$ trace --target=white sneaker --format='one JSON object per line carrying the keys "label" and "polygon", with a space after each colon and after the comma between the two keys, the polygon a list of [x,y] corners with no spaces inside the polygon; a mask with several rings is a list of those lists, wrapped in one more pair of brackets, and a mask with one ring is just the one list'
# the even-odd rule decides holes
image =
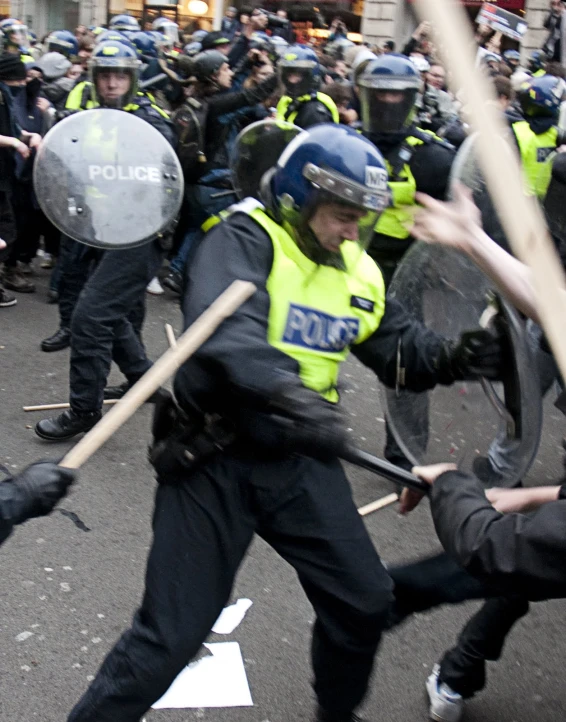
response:
{"label": "white sneaker", "polygon": [[431,675],[427,678],[426,685],[426,689],[430,702],[429,713],[429,717],[436,722],[459,722],[464,712],[464,700],[461,695],[455,692],[448,686],[444,684],[438,684],[438,678],[440,670],[440,666],[435,663]]}
{"label": "white sneaker", "polygon": [[146,289],[147,292],[153,295],[160,295],[164,293],[164,290],[160,283],[159,279],[155,276],[148,285]]}

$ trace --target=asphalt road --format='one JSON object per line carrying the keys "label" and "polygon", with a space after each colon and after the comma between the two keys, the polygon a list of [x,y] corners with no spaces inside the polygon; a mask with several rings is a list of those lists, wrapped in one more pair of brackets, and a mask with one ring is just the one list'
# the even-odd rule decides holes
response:
{"label": "asphalt road", "polygon": [[[84,467],[73,494],[62,503],[65,510],[74,512],[89,530],[81,530],[63,513],[32,521],[17,529],[1,550],[0,615],[0,722],[62,722],[117,638],[128,625],[142,591],[155,483],[145,458],[151,409],[146,406]],[[212,641],[239,641],[255,706],[246,708],[150,711],[147,722],[187,722],[196,718],[213,722],[308,722],[313,709],[308,652],[313,613],[291,569],[264,543],[256,540],[236,580],[232,598],[248,597],[254,603],[241,625],[229,637],[211,636]],[[57,327],[56,307],[45,305],[45,274],[35,295],[19,295],[17,307],[0,310],[0,462],[14,471],[39,458],[59,459],[71,444],[48,445],[35,436],[31,426],[41,415],[23,413],[22,405],[67,401],[68,353],[43,354],[38,342]],[[466,720],[509,722],[557,722],[565,717],[566,689],[563,683],[565,603],[536,604],[511,635],[502,660],[489,666],[489,687],[468,704]],[[384,639],[364,712],[366,719],[399,722],[427,720],[423,683],[432,665],[453,642],[462,625],[478,605],[473,603],[416,617]],[[367,527],[383,559],[390,563],[411,560],[439,549],[425,503],[410,516],[402,519],[393,506],[366,518]],[[378,454],[383,447],[384,421],[375,378],[357,363],[347,362],[344,379],[348,387],[344,396],[351,420],[352,435],[363,448]],[[565,427],[558,413],[549,406],[543,444],[527,483],[540,484],[559,478],[562,468],[560,443]],[[152,358],[166,350],[165,321],[180,329],[180,314],[172,297],[149,298],[145,337]],[[367,472],[348,469],[356,502],[363,505],[391,491],[389,485]]]}

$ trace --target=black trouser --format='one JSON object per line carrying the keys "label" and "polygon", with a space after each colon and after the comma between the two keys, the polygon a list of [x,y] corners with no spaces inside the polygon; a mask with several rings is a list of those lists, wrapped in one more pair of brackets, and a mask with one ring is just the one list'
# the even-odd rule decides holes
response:
{"label": "black trouser", "polygon": [[0,263],[5,261],[11,256],[11,250],[17,236],[16,224],[11,197],[10,191],[0,191],[0,239],[4,240],[7,244],[6,248],[0,250]]}
{"label": "black trouser", "polygon": [[529,604],[522,596],[500,596],[500,592],[488,586],[469,574],[444,553],[435,557],[388,570],[395,584],[395,602],[391,625],[394,626],[413,613],[427,610],[445,604],[454,604],[474,599],[486,599],[484,605],[469,621],[461,632],[456,646],[445,653],[440,664],[439,680],[467,699],[484,687],[486,679],[485,671],[486,661],[496,661],[501,655],[506,637],[515,623],[528,612]]}
{"label": "black trouser", "polygon": [[35,258],[39,246],[42,227],[42,215],[33,194],[33,187],[31,181],[26,182],[14,181],[12,199],[16,221],[17,237],[12,252],[5,265],[15,267],[18,261],[29,263]]}
{"label": "black trouser", "polygon": [[60,326],[64,328],[70,328],[72,316],[79,297],[94,267],[102,255],[102,251],[78,242],[62,234],[60,245],[60,254],[58,260],[58,271],[59,279],[58,283]]}
{"label": "black trouser", "polygon": [[124,634],[104,662],[94,682],[68,718],[72,722],[136,722],[167,689],[184,666],[194,657],[230,596],[234,578],[255,531],[296,569],[300,582],[316,612],[312,649],[315,693],[322,707],[338,714],[349,714],[364,698],[380,636],[390,613],[392,585],[355,507],[347,479],[337,460],[328,464],[294,456],[268,462],[234,452],[217,455],[186,478],[158,488],[153,523],[154,538],[148,561],[145,592],[142,605],[135,615],[131,629]]}
{"label": "black trouser", "polygon": [[143,317],[139,307],[145,309],[145,288],[157,271],[162,261],[162,252],[158,243],[154,242],[133,249],[108,251],[103,254],[95,270],[84,286],[77,301],[71,321],[70,403],[72,409],[78,412],[99,411],[102,407],[104,390],[113,359],[131,384],[136,381],[151,367],[139,334]]}

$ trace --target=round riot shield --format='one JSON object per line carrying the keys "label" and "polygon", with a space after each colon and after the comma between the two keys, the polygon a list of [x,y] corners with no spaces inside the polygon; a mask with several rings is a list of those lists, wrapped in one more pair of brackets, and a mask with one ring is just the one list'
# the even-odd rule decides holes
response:
{"label": "round riot shield", "polygon": [[[538,377],[525,327],[517,312],[501,299],[497,299],[499,309],[498,328],[506,354],[502,382],[472,381],[458,382],[450,386],[438,386],[427,393],[416,393],[401,389],[385,391],[389,423],[395,439],[408,459],[418,465],[450,461],[457,463],[462,470],[477,471],[479,466],[473,462],[480,456],[489,458],[492,467],[499,474],[497,485],[512,486],[522,478],[533,462],[540,438],[542,418],[542,405]],[[489,298],[494,298],[491,283],[470,259],[455,250],[418,242],[412,246],[399,265],[389,288],[389,296],[399,301],[411,315],[431,329],[456,342],[464,331],[477,329],[484,325],[490,303]]]}
{"label": "round riot shield", "polygon": [[230,158],[230,165],[234,187],[239,198],[253,197],[259,200],[260,182],[265,172],[276,165],[282,152],[293,139],[302,132],[301,128],[285,121],[268,119],[253,123],[241,131],[237,137]]}
{"label": "round riot shield", "polygon": [[73,114],[54,126],[46,135],[38,151],[34,167],[34,188],[40,205],[46,216],[62,233],[85,244],[105,249],[134,247],[150,241],[166,230],[178,214],[183,196],[183,174],[174,150],[164,137],[148,123],[129,113],[110,109],[96,109]]}

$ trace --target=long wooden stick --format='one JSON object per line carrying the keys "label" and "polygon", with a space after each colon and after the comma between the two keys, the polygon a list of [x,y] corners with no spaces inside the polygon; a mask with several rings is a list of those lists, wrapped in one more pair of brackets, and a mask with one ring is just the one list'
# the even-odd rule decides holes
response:
{"label": "long wooden stick", "polygon": [[465,104],[474,130],[478,131],[478,145],[479,159],[500,218],[516,256],[531,268],[540,318],[563,377],[566,379],[566,302],[564,274],[539,207],[535,201],[526,197],[522,173],[516,153],[510,153],[505,143],[501,142],[508,132],[489,81],[475,66],[475,47],[468,19],[461,4],[452,0],[416,0],[417,9],[423,18],[431,21],[439,41],[438,46],[451,73],[453,90],[462,91]]}
{"label": "long wooden stick", "polygon": [[165,323],[165,330],[168,343],[171,348],[175,348],[177,344],[177,340],[174,331],[172,327],[169,323]]}
{"label": "long wooden stick", "polygon": [[358,512],[361,516],[365,516],[376,511],[393,504],[399,500],[399,495],[395,493],[392,493],[375,501],[359,508],[358,507]]}
{"label": "long wooden stick", "polygon": [[78,468],[90,458],[135,412],[214,332],[224,319],[232,315],[257,289],[251,282],[236,281],[214,301],[211,305],[185,332],[177,341],[177,347],[169,349],[101,420],[98,424],[79,441],[62,460],[61,465],[68,468]]}
{"label": "long wooden stick", "polygon": [[[70,404],[67,402],[63,403],[59,403],[43,405],[31,406],[26,406],[22,407],[24,412],[31,412],[44,411],[66,409],[70,408]],[[114,405],[118,403],[119,399],[108,399],[103,401],[103,405]]]}

